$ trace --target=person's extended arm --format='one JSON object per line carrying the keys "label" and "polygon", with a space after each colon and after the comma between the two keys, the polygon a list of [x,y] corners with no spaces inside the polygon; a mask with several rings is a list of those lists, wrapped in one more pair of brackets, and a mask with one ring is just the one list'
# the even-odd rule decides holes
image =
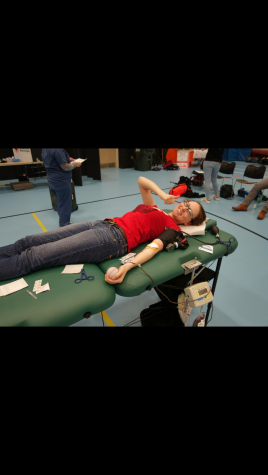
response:
{"label": "person's extended arm", "polygon": [[72,163],[61,163],[61,168],[65,171],[73,170],[74,168],[79,167],[81,166],[81,162],[72,161]]}
{"label": "person's extended arm", "polygon": [[160,239],[156,239],[151,243],[149,245],[150,247],[147,245],[145,249],[135,256],[133,260],[129,263],[123,265],[119,268],[117,273],[114,279],[110,279],[105,273],[105,279],[107,283],[113,284],[117,284],[122,282],[127,272],[132,269],[148,261],[155,255],[160,252],[163,248],[163,243]]}
{"label": "person's extended arm", "polygon": [[138,182],[139,187],[143,201],[144,205],[154,206],[155,204],[154,199],[151,193],[151,191],[153,192],[163,200],[165,205],[173,204],[175,203],[175,199],[179,197],[180,196],[176,196],[170,195],[166,193],[157,186],[153,181],[148,179],[144,177],[139,177]]}

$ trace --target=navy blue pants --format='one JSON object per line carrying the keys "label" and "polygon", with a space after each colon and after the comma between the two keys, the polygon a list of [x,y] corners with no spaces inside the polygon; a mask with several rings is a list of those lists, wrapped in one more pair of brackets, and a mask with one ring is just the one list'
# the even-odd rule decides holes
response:
{"label": "navy blue pants", "polygon": [[51,191],[56,197],[56,207],[59,217],[59,226],[62,227],[69,225],[70,221],[71,214],[72,208],[72,196],[71,183],[65,183],[60,181],[54,180],[49,179],[48,181]]}

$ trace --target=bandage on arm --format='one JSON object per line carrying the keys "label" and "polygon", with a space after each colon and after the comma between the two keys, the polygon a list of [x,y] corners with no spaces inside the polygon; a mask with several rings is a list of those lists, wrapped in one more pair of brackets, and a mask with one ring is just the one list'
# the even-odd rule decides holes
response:
{"label": "bandage on arm", "polygon": [[155,241],[151,242],[151,243],[147,245],[145,249],[147,249],[153,252],[154,252],[154,253],[159,251],[161,246],[160,245],[157,241]]}
{"label": "bandage on arm", "polygon": [[77,163],[75,161],[69,164],[70,163],[64,163],[60,164],[61,168],[65,171],[69,171],[72,170],[77,167]]}

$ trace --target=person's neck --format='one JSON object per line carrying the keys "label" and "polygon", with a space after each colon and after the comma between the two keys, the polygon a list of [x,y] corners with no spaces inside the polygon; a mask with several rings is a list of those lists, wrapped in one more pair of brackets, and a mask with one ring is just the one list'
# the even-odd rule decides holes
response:
{"label": "person's neck", "polygon": [[176,225],[178,225],[182,223],[178,223],[175,219],[172,211],[170,214],[169,212],[169,216],[172,218]]}

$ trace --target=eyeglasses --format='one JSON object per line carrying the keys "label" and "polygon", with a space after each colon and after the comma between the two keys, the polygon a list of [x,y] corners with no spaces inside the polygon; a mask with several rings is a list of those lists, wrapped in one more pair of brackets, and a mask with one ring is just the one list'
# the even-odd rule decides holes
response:
{"label": "eyeglasses", "polygon": [[193,219],[193,213],[190,207],[190,201],[186,199],[183,202],[187,208],[187,210],[188,214],[191,219],[192,221]]}

